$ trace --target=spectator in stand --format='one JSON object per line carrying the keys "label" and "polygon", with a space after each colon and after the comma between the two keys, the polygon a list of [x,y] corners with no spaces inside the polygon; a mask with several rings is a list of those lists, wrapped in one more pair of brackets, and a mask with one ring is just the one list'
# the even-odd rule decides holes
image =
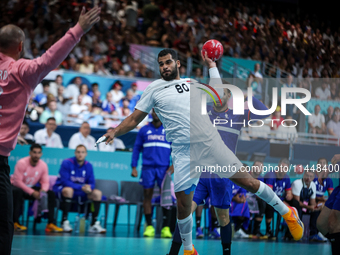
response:
{"label": "spectator in stand", "polygon": [[105,114],[111,114],[114,110],[115,112],[116,108],[112,100],[112,95],[109,91],[108,93],[107,91],[106,98],[103,102],[101,106],[103,111],[104,111]]}
{"label": "spectator in stand", "polygon": [[34,99],[35,95],[33,94],[32,94],[29,100],[28,104],[26,108],[25,119],[29,119],[33,121],[34,121],[38,120],[39,116],[44,110],[44,108],[40,106],[39,105]]}
{"label": "spectator in stand", "polygon": [[327,114],[324,115],[325,119],[325,125],[327,126],[328,123],[332,118],[334,112],[334,108],[331,106],[330,105],[327,109]]}
{"label": "spectator in stand", "polygon": [[49,93],[53,94],[56,98],[58,95],[58,88],[63,86],[63,79],[61,75],[57,75],[55,80],[54,82],[50,82],[49,85]]}
{"label": "spectator in stand", "polygon": [[324,80],[323,79],[322,86],[317,88],[316,87],[315,94],[316,98],[320,99],[321,100],[330,100],[331,98],[331,93],[328,87],[328,83]]}
{"label": "spectator in stand", "polygon": [[[114,142],[111,144],[106,145],[105,143],[100,143],[98,147],[99,151],[113,152],[117,150],[125,150],[126,147],[121,139],[115,138]],[[113,130],[113,128],[108,128],[107,132],[109,132]]]}
{"label": "spectator in stand", "polygon": [[334,136],[338,138],[340,138],[340,108],[336,107],[335,106],[332,119],[328,122],[327,127],[327,133],[330,135]]}
{"label": "spectator in stand", "polygon": [[99,91],[99,84],[97,83],[92,83],[91,85],[91,89],[92,90],[88,91],[87,95],[91,97],[91,98],[93,97],[95,92],[98,91]]}
{"label": "spectator in stand", "polygon": [[337,85],[334,81],[333,83],[332,81],[330,91],[331,100],[340,100],[340,99],[339,88],[338,90]]}
{"label": "spectator in stand", "polygon": [[179,70],[180,72],[180,78],[186,78],[187,76],[187,71],[185,66],[181,66]]}
{"label": "spectator in stand", "polygon": [[133,96],[135,97],[137,101],[139,100],[142,93],[142,91],[138,90],[138,88],[136,82],[133,82],[131,85],[131,89],[133,92]]}
{"label": "spectator in stand", "polygon": [[178,39],[174,41],[173,46],[173,48],[186,55],[190,50],[190,47],[187,39],[184,33],[181,33]]}
{"label": "spectator in stand", "polygon": [[320,112],[321,110],[320,105],[316,105],[315,108],[314,113],[308,117],[309,131],[310,133],[317,134],[326,134],[326,131],[325,118]]}
{"label": "spectator in stand", "polygon": [[48,223],[45,229],[46,232],[63,232],[63,229],[56,226],[55,223],[54,214],[56,203],[56,198],[54,192],[49,189],[49,184],[48,167],[46,163],[40,159],[42,155],[42,147],[37,144],[33,144],[30,148],[29,156],[21,159],[16,163],[14,173],[11,179],[13,196],[13,213],[14,229],[17,231],[24,231],[28,228],[19,224],[19,218],[24,199],[27,199],[32,201],[36,200],[40,200],[42,196],[46,195],[48,203]]}
{"label": "spectator in stand", "polygon": [[57,109],[57,102],[55,101],[50,101],[48,104],[48,105],[41,115],[39,119],[39,122],[43,124],[45,124],[48,118],[53,117],[56,119],[56,123],[57,125],[61,125],[63,121],[63,117],[62,113],[58,110]]}
{"label": "spectator in stand", "polygon": [[281,107],[279,106],[278,105],[272,117],[272,125],[271,129],[273,130],[277,130],[279,126],[283,125],[282,124],[282,121],[284,121],[283,117],[281,115]]}
{"label": "spectator in stand", "polygon": [[103,103],[101,99],[99,98],[101,98],[101,94],[99,90],[97,91],[95,91],[93,96],[92,99],[92,112],[94,107],[98,107],[100,108],[102,107],[102,103]]}
{"label": "spectator in stand", "polygon": [[195,70],[195,74],[194,79],[198,81],[203,81],[204,77],[203,76],[202,71],[200,67],[197,67]]}
{"label": "spectator in stand", "polygon": [[56,120],[54,117],[50,117],[46,122],[45,127],[44,129],[37,130],[34,135],[34,139],[37,144],[43,145],[47,147],[56,148],[63,148],[63,145],[60,137],[58,133],[53,132],[55,131],[57,127]]}
{"label": "spectator in stand", "polygon": [[72,136],[69,141],[68,147],[71,149],[75,149],[78,145],[82,145],[86,147],[87,150],[96,150],[98,149],[94,146],[96,141],[95,140],[90,134],[91,133],[91,129],[89,123],[87,122],[83,122],[78,132],[72,135]]}
{"label": "spectator in stand", "polygon": [[37,96],[33,99],[41,106],[45,105],[47,102],[47,96],[50,92],[49,91],[50,88],[49,83],[44,83],[43,86],[43,93],[36,95]]}
{"label": "spectator in stand", "polygon": [[[138,100],[135,100],[138,98],[139,99],[138,95],[136,98],[134,95],[134,93],[132,89],[128,89],[126,92],[126,96],[121,100],[119,105],[120,107],[124,107],[124,101],[127,100],[129,102],[128,107],[129,108],[131,112],[133,112],[136,104]],[[125,104],[127,104],[126,101]]]}
{"label": "spectator in stand", "polygon": [[88,113],[89,111],[88,106],[82,104],[83,97],[82,95],[78,95],[78,101],[77,103],[73,103],[70,108],[69,116],[72,117],[77,118],[79,114],[84,113]]}
{"label": "spectator in stand", "polygon": [[64,96],[65,98],[72,99],[72,102],[75,103],[77,102],[78,96],[80,92],[79,90],[80,86],[82,83],[82,78],[80,77],[75,77],[72,82],[72,84],[69,84],[66,88]]}
{"label": "spectator in stand", "polygon": [[92,100],[91,96],[88,95],[89,90],[87,85],[86,84],[82,84],[80,87],[80,95],[83,96],[81,104],[87,106],[89,111],[91,111],[92,104]]}
{"label": "spectator in stand", "polygon": [[316,197],[316,187],[314,182],[313,182],[315,175],[314,171],[310,170],[304,170],[303,178],[295,180],[292,184],[292,192],[294,200],[299,201],[299,206],[295,207],[299,213],[299,217],[302,219],[303,214],[310,214],[310,225],[309,223],[310,230],[310,234],[309,241],[319,241],[324,242],[318,235],[318,231],[316,226],[316,222],[321,210],[321,206],[317,206],[315,199]]}
{"label": "spectator in stand", "polygon": [[123,86],[122,85],[122,84],[118,79],[113,85],[110,91],[110,92],[112,95],[112,100],[114,104],[118,103],[124,96],[124,94],[121,90]]}
{"label": "spectator in stand", "polygon": [[106,63],[106,58],[101,58],[103,59],[100,59],[95,63],[94,68],[94,72],[92,73],[99,75],[111,76],[111,75],[110,71],[106,68],[105,68],[104,64]]}
{"label": "spectator in stand", "polygon": [[95,188],[95,179],[93,171],[93,167],[91,163],[85,160],[87,153],[86,147],[83,145],[78,145],[75,149],[75,157],[70,158],[63,161],[59,171],[59,176],[53,188],[53,190],[58,197],[63,203],[63,207],[62,226],[65,232],[70,232],[73,230],[68,220],[68,213],[71,209],[71,205],[72,200],[76,201],[81,204],[85,202],[89,199],[93,201],[93,202],[89,204],[88,213],[93,211],[92,222],[90,222],[90,227],[88,231],[91,233],[106,233],[106,229],[102,228],[98,220],[98,216],[102,197],[102,192]]}
{"label": "spectator in stand", "polygon": [[94,71],[94,65],[91,63],[90,58],[89,56],[84,56],[82,60],[82,64],[80,64],[79,68],[79,72],[87,74],[92,74]]}
{"label": "spectator in stand", "polygon": [[17,140],[17,143],[22,145],[26,144],[30,144],[34,143],[34,139],[33,135],[29,134],[29,124],[25,121],[23,121]]}
{"label": "spectator in stand", "polygon": [[284,124],[279,126],[276,132],[276,137],[277,139],[281,139],[285,141],[288,141],[288,143],[291,141],[295,143],[298,137],[297,131],[295,126],[294,126],[292,117],[287,115]]}

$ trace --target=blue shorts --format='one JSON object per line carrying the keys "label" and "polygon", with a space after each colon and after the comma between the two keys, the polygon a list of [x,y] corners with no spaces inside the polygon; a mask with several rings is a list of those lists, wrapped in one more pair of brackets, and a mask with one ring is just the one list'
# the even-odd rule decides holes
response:
{"label": "blue shorts", "polygon": [[157,185],[161,188],[163,180],[165,176],[166,172],[169,167],[167,166],[151,167],[147,166],[143,166],[142,169],[141,176],[139,182],[143,187],[145,189],[152,188],[155,186],[155,182],[157,181]]}
{"label": "blue shorts", "polygon": [[221,178],[215,174],[207,174],[210,176],[204,176],[206,173],[202,173],[201,177],[198,183],[194,194],[193,201],[198,205],[202,204],[210,196],[210,204],[215,207],[221,209],[229,209],[232,197],[232,185],[230,179]]}
{"label": "blue shorts", "polygon": [[[72,200],[77,201],[78,201],[79,204],[82,204],[88,200],[88,195],[84,192],[81,190],[74,190],[74,194],[73,195]],[[53,191],[55,192],[57,198],[61,201],[63,201],[62,190],[65,187],[61,186],[56,186],[58,187],[53,187]]]}
{"label": "blue shorts", "polygon": [[334,189],[332,193],[327,200],[325,204],[325,206],[326,206],[330,209],[336,210],[340,211],[340,185]]}

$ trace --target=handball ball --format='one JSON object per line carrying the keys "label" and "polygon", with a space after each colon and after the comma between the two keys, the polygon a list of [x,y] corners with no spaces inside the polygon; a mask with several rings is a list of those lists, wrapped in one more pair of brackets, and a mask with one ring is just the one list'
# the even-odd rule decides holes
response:
{"label": "handball ball", "polygon": [[302,165],[299,165],[295,166],[295,173],[300,174],[302,174],[304,171],[304,169]]}
{"label": "handball ball", "polygon": [[205,52],[207,52],[207,56],[214,61],[216,61],[221,58],[221,57],[223,54],[223,47],[221,43],[219,41],[212,39],[213,40],[208,40],[203,46],[201,51],[203,56],[205,56]]}

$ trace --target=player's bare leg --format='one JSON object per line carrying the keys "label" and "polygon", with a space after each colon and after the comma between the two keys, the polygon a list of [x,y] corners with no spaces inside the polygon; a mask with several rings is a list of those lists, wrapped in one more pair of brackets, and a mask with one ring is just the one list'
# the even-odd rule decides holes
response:
{"label": "player's bare leg", "polygon": [[289,229],[295,241],[296,240],[300,240],[303,236],[304,228],[303,224],[299,218],[298,214],[295,208],[286,206],[281,200],[273,191],[272,189],[262,182],[256,179],[252,178],[250,174],[246,172],[244,167],[240,167],[242,168],[229,179],[236,184],[245,189],[255,194],[260,198],[270,205],[285,219]]}
{"label": "player's bare leg", "polygon": [[177,200],[177,208],[178,228],[180,233],[181,239],[182,244],[183,242],[184,250],[184,254],[197,254],[197,251],[193,248],[192,241],[192,230],[193,226],[192,211],[192,204],[193,196],[194,192],[192,190],[189,194],[184,191],[180,191],[182,192],[177,192],[175,193]]}
{"label": "player's bare leg", "polygon": [[231,253],[231,246],[232,232],[229,214],[229,209],[225,209],[217,208],[215,206],[215,210],[216,214],[220,227],[221,243],[222,243],[223,255],[230,255]]}

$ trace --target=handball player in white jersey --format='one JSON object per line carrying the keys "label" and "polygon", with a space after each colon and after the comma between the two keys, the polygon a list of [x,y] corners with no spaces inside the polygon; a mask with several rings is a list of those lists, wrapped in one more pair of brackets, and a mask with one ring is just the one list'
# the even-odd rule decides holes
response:
{"label": "handball player in white jersey", "polygon": [[[198,254],[192,244],[192,234],[193,222],[191,212],[191,205],[195,188],[201,173],[195,171],[195,166],[232,166],[237,171],[215,172],[222,178],[229,178],[236,184],[255,194],[272,206],[283,216],[295,240],[301,239],[303,235],[303,225],[299,218],[295,208],[287,207],[268,186],[258,180],[253,178],[243,170],[242,164],[223,142],[216,129],[212,124],[208,115],[201,115],[201,93],[205,93],[200,88],[208,88],[189,78],[181,79],[179,75],[180,62],[178,59],[176,51],[171,49],[164,49],[158,55],[159,70],[162,78],[153,82],[146,88],[133,113],[129,116],[117,127],[112,131],[104,135],[107,139],[106,144],[112,142],[114,138],[122,135],[134,129],[148,114],[153,107],[156,113],[162,122],[166,132],[166,139],[172,143],[172,154],[174,169],[174,179],[177,202],[177,209],[178,225],[184,248],[184,254]],[[209,68],[209,73],[211,80],[210,85],[221,83],[219,73],[215,63],[206,56],[201,56]]]}

